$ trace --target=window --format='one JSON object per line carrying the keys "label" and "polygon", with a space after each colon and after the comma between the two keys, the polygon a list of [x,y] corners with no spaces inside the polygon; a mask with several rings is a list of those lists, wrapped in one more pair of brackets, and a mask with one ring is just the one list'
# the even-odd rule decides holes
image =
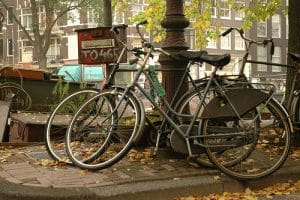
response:
{"label": "window", "polygon": [[[266,62],[267,62],[267,48],[260,46],[258,46],[257,49],[257,61]],[[267,71],[267,65],[263,64],[257,64],[257,71]]]}
{"label": "window", "polygon": [[235,31],[235,49],[238,50],[245,50],[245,45],[244,41],[239,33],[240,32]]}
{"label": "window", "polygon": [[7,42],[7,48],[8,46],[7,50],[8,48],[7,54],[8,56],[12,56],[13,54],[13,43],[12,39],[8,39]]}
{"label": "window", "polygon": [[[221,42],[221,49],[231,49],[231,33],[228,34],[224,37],[222,37],[220,38]],[[223,32],[227,30],[229,28],[224,28],[226,27],[222,28],[221,27],[220,31]]]}
{"label": "window", "polygon": [[188,28],[186,29],[186,33],[185,37],[186,36],[185,38],[190,49],[195,49],[196,38],[195,33],[196,35],[195,30],[196,29]]}
{"label": "window", "polygon": [[242,20],[245,14],[243,10],[240,9],[243,8],[245,6],[245,2],[242,0],[237,0],[235,3],[236,10],[235,11],[235,19],[240,20]]}
{"label": "window", "polygon": [[60,38],[51,38],[50,43],[49,49],[48,49],[47,53],[47,57],[48,61],[56,61],[58,58],[60,54],[60,46],[61,42]]}
{"label": "window", "polygon": [[8,7],[7,14],[7,24],[13,24],[13,7]]}
{"label": "window", "polygon": [[97,25],[97,16],[95,10],[91,8],[90,7],[87,11],[87,22],[89,27],[93,27]]}
{"label": "window", "polygon": [[[207,42],[207,47],[206,45],[207,48],[216,49],[217,47],[217,40],[216,39],[211,37],[212,36],[208,36],[207,38],[208,39]],[[208,35],[209,35],[209,32],[210,32],[216,28],[217,27],[212,26],[211,28],[210,26],[210,30],[207,34]]]}
{"label": "window", "polygon": [[80,24],[80,15],[78,10],[74,9],[75,10],[70,10],[68,13],[68,19],[67,23],[69,26],[78,25]]}
{"label": "window", "polygon": [[23,8],[21,11],[21,16],[22,24],[25,28],[30,29],[32,28],[32,14],[30,8]]}
{"label": "window", "polygon": [[278,14],[276,14],[272,16],[272,37],[276,38],[280,38],[281,36],[281,26],[280,15]]}
{"label": "window", "polygon": [[114,15],[113,20],[114,24],[124,24],[125,22],[124,12],[121,12],[119,6],[117,5],[114,11]]}
{"label": "window", "polygon": [[192,5],[192,1],[190,0],[185,0],[184,3],[185,6],[191,6]]}
{"label": "window", "polygon": [[212,18],[216,18],[217,17],[217,13],[216,0],[212,0],[211,3],[211,16]]}
{"label": "window", "polygon": [[287,40],[289,36],[289,23],[288,16],[286,16],[286,36]]}
{"label": "window", "polygon": [[265,21],[263,22],[257,22],[257,36],[260,37],[266,37],[267,35],[267,22]]}
{"label": "window", "polygon": [[132,4],[131,7],[132,16],[139,14],[138,13],[143,11],[143,4]]}
{"label": "window", "polygon": [[33,49],[32,44],[31,42],[27,40],[23,40],[22,42],[21,40],[20,46],[20,50],[22,62],[27,62],[32,61]]}
{"label": "window", "polygon": [[231,12],[228,4],[228,0],[220,0],[220,3],[219,14],[222,19],[230,19]]}
{"label": "window", "polygon": [[[281,64],[281,48],[279,47],[275,47],[274,56],[273,54],[272,61],[273,63],[277,63]],[[281,72],[281,67],[279,66],[272,66],[272,72]]]}

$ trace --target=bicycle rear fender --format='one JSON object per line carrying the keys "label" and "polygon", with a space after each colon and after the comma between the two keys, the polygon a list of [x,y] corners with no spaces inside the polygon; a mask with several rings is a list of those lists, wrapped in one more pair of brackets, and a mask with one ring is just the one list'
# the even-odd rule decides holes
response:
{"label": "bicycle rear fender", "polygon": [[[249,111],[253,109],[258,105],[264,101],[268,99],[270,94],[263,92],[260,90],[252,88],[234,88],[225,92],[225,93],[229,100],[232,104],[239,114],[241,117]],[[237,117],[234,113],[228,102],[226,101],[224,97],[216,96],[209,102],[202,113],[201,119],[202,118],[219,118],[217,119]]]}

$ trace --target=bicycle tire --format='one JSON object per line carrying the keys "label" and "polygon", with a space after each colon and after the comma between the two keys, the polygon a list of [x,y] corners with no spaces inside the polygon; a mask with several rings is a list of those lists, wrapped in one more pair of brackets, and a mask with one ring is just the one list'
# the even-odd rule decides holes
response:
{"label": "bicycle tire", "polygon": [[81,105],[85,100],[99,93],[99,90],[89,89],[84,89],[86,90],[81,90],[73,93],[63,99],[53,110],[48,117],[44,134],[45,143],[46,149],[50,157],[56,161],[61,162],[72,163],[68,159],[65,148],[64,140],[67,128],[68,122],[77,109],[77,106]]}
{"label": "bicycle tire", "polygon": [[[241,122],[238,127],[229,125],[232,121],[236,120],[236,117],[226,119],[227,126],[222,128],[227,128],[229,132],[236,131],[234,136],[229,140],[220,144],[214,143],[214,139],[204,138],[204,144],[209,145],[227,145],[226,147],[218,146],[218,148],[223,148],[221,154],[220,152],[216,153],[215,147],[206,148],[209,159],[224,173],[236,179],[245,180],[261,178],[269,175],[273,173],[283,165],[288,156],[291,142],[291,130],[288,116],[283,107],[275,100],[271,99],[270,101],[266,101],[257,106],[255,110],[260,112],[256,113],[259,117],[249,119],[250,116],[246,114],[242,116],[243,124],[248,126],[247,127],[243,127]],[[206,119],[203,121],[204,133],[206,135],[210,135],[209,130],[209,121],[212,119]],[[251,145],[255,144],[255,147],[250,154],[246,158],[241,156],[243,151],[248,151],[247,146]],[[240,159],[240,162],[234,165],[225,165],[226,162],[230,162],[231,159]],[[267,117],[262,116],[261,112],[262,110],[270,116]],[[219,133],[215,132],[213,133],[216,135]]]}
{"label": "bicycle tire", "polygon": [[[137,99],[132,94],[124,94],[124,92],[116,89],[113,89],[99,94],[86,101],[76,112],[71,121],[66,134],[66,147],[67,153],[71,161],[77,166],[82,169],[95,170],[104,169],[114,164],[123,158],[128,152],[134,143],[134,139],[140,130],[141,122],[141,109]],[[120,98],[124,95],[123,99]]]}

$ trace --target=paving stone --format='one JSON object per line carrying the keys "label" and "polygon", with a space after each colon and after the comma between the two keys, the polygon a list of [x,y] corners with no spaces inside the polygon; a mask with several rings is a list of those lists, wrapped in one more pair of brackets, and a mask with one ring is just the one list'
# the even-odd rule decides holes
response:
{"label": "paving stone", "polygon": [[0,177],[5,178],[13,177],[10,175],[10,174],[5,171],[1,171],[0,173]]}
{"label": "paving stone", "polygon": [[28,186],[37,187],[41,187],[46,188],[50,186],[51,185],[40,184],[26,183],[25,183],[21,185]]}
{"label": "paving stone", "polygon": [[86,187],[98,187],[112,185],[114,184],[114,182],[108,181],[104,182],[100,182],[93,184],[87,184]]}
{"label": "paving stone", "polygon": [[115,172],[116,175],[122,179],[127,179],[131,177],[132,176],[127,175],[127,174],[120,171]]}
{"label": "paving stone", "polygon": [[10,177],[5,179],[8,181],[16,184],[21,184],[24,182],[18,179],[13,177]]}
{"label": "paving stone", "polygon": [[2,168],[6,170],[19,169],[27,168],[31,168],[33,167],[29,164],[25,162],[21,162],[23,163],[15,163],[11,164],[1,165]]}
{"label": "paving stone", "polygon": [[161,165],[162,167],[169,171],[173,171],[176,169],[174,167],[168,164],[163,164],[165,165]]}

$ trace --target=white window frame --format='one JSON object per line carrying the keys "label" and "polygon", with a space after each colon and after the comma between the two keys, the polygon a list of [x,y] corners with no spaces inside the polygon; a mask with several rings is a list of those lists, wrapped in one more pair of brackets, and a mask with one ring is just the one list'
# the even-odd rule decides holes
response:
{"label": "white window frame", "polygon": [[286,39],[290,38],[289,37],[289,19],[287,14],[286,16]]}
{"label": "white window frame", "polygon": [[10,6],[7,8],[10,9],[6,11],[7,13],[6,17],[7,15],[7,20],[6,21],[7,25],[12,25],[13,23],[13,19],[14,21],[13,16],[13,14],[10,14],[9,10],[11,10],[12,13],[14,9],[14,7]]}
{"label": "white window frame", "polygon": [[[231,10],[228,5],[228,0],[220,0],[219,13],[221,19],[231,19]],[[226,7],[221,7],[222,2],[223,3],[226,5],[228,6]],[[228,12],[228,16],[224,16],[224,15],[227,10]],[[223,17],[222,15],[223,13]]]}
{"label": "white window frame", "polygon": [[[281,16],[278,14],[276,14],[272,16],[272,37],[275,38],[281,38]],[[278,28],[278,31],[275,32],[278,32],[278,35],[275,35],[273,34],[274,28],[277,24]],[[278,17],[276,20],[278,19],[278,22],[277,20],[275,25],[275,21],[274,23],[275,20],[275,17]]]}
{"label": "white window frame", "polygon": [[[75,10],[71,10],[67,13],[68,17],[67,24],[69,26],[73,26],[80,25],[80,13],[78,9],[73,9]],[[72,18],[70,20],[69,18],[70,14]]]}
{"label": "white window frame", "polygon": [[216,0],[212,0],[211,3],[211,16],[212,18],[216,18],[217,16],[217,4]]}
{"label": "white window frame", "polygon": [[187,36],[185,37],[188,37],[186,41],[190,42],[189,43],[188,45],[190,49],[195,49],[196,37],[196,32],[194,28],[187,28],[188,31],[185,33],[189,33],[185,35]]}
{"label": "white window frame", "polygon": [[[275,50],[272,58],[272,62],[275,63],[281,64],[281,59],[282,61],[281,54],[281,48],[277,46],[275,46],[275,47],[274,51]],[[272,66],[272,72],[281,72],[281,69],[283,69],[279,66]]]}
{"label": "white window frame", "polygon": [[[235,31],[235,36],[234,34],[235,37],[234,38],[235,50],[245,50],[245,43],[240,34],[238,31]],[[241,40],[239,41],[241,45],[242,46],[237,46],[238,42],[237,43],[237,39]]]}
{"label": "white window frame", "polygon": [[[262,22],[257,22],[257,36],[260,37],[266,37],[267,35],[268,28],[267,21],[260,21]],[[265,34],[259,34],[258,30],[259,24],[264,24],[265,30]]]}
{"label": "white window frame", "polygon": [[[220,37],[220,48],[226,50],[231,50],[232,46],[231,48],[231,33],[227,34],[226,36],[222,37]],[[219,30],[222,32],[225,32],[223,31],[228,30],[228,27],[223,27]],[[225,43],[223,42],[227,41],[226,43],[229,45],[227,46],[228,45],[224,46]]]}
{"label": "white window frame", "polygon": [[[22,8],[21,11],[21,22],[23,26],[27,29],[32,29],[32,14],[30,8]],[[29,11],[28,13],[24,14],[24,12],[25,10]],[[25,22],[26,20],[26,24],[25,26]]]}
{"label": "white window frame", "polygon": [[[239,11],[235,10],[235,16],[234,16],[236,20],[242,20],[245,16],[245,12],[241,11]],[[234,3],[237,4],[245,6],[245,1],[243,0],[238,0]],[[238,13],[238,17],[237,15]],[[241,14],[241,18],[240,16]]]}
{"label": "white window frame", "polygon": [[[267,48],[262,46],[257,46],[257,61],[266,62],[267,62]],[[264,64],[257,64],[257,71],[260,72],[267,72],[267,70],[268,66]],[[260,49],[264,49],[265,56],[264,57],[260,56],[262,55],[260,51],[258,50]]]}
{"label": "white window frame", "polygon": [[123,12],[119,12],[118,7],[117,5],[114,11],[113,20],[114,25],[115,24],[125,24],[125,13]]}

